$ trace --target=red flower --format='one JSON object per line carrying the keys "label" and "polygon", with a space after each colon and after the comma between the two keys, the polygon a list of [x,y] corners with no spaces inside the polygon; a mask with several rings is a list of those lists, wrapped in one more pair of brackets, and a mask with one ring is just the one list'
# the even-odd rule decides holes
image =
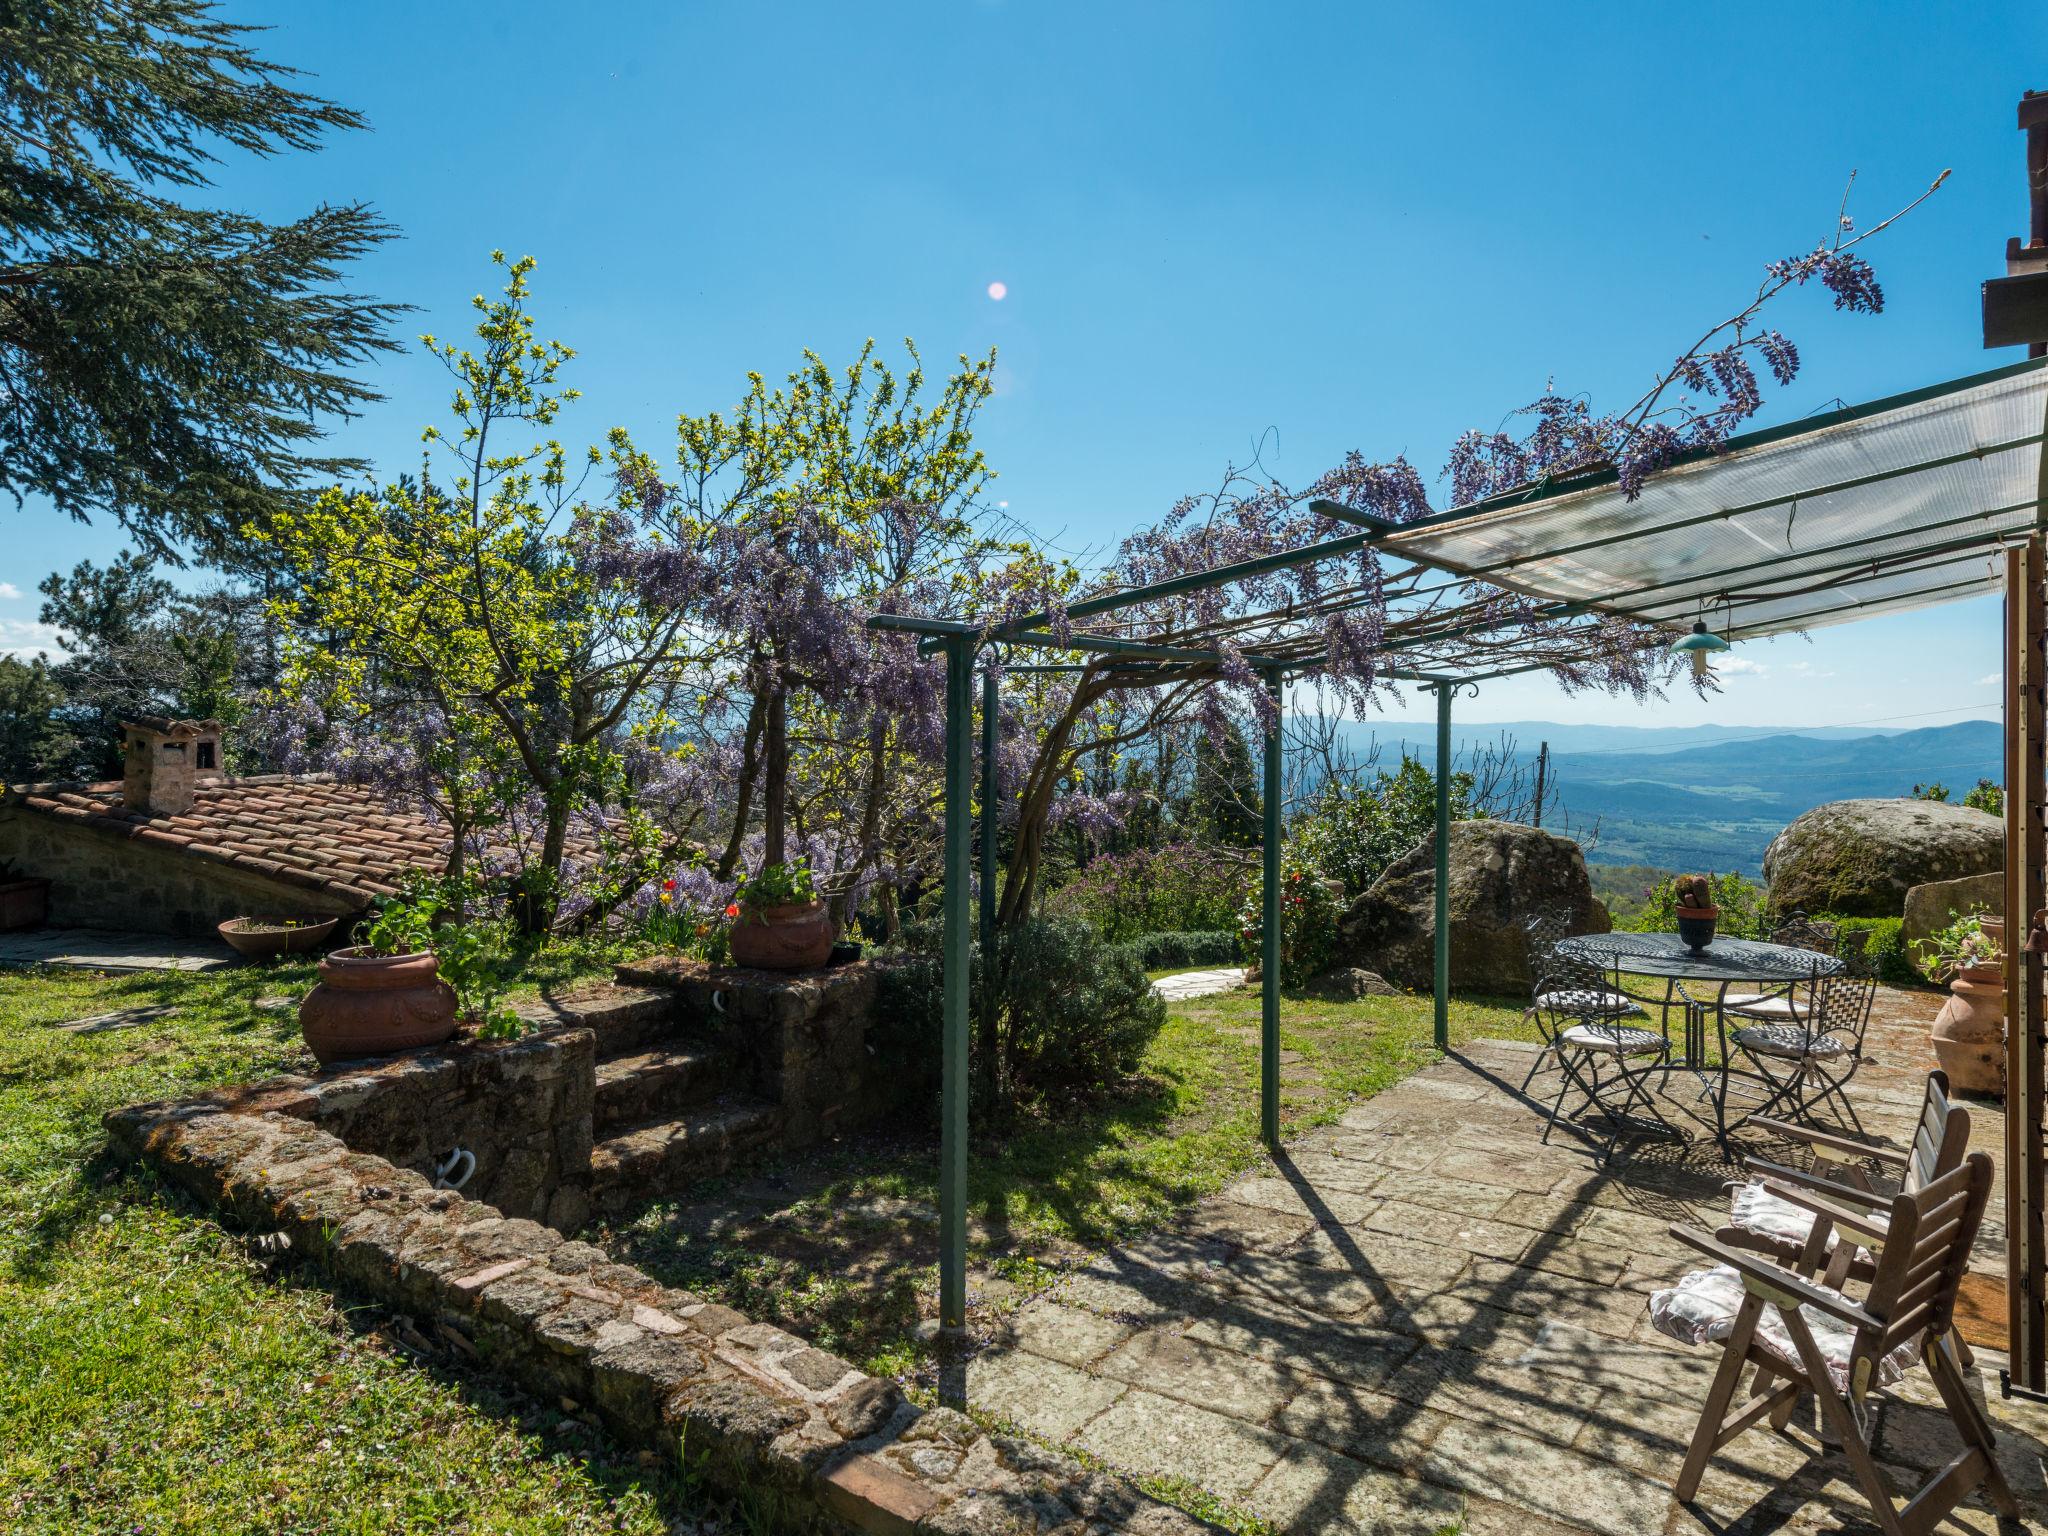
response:
{"label": "red flower", "polygon": [[729,904],[725,910],[725,915],[729,918],[736,918],[739,914],[739,907],[735,904]]}
{"label": "red flower", "polygon": [[676,881],[672,878],[663,881],[663,890],[673,892],[676,888]]}

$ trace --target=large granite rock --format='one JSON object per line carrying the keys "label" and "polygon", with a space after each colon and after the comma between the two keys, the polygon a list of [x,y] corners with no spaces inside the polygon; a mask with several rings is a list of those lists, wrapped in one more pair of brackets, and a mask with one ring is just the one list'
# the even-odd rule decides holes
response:
{"label": "large granite rock", "polygon": [[[1450,980],[1453,988],[1509,995],[1526,992],[1533,982],[1525,923],[1537,913],[1560,907],[1571,914],[1571,932],[1608,932],[1613,925],[1605,906],[1594,897],[1578,844],[1537,828],[1501,821],[1483,820],[1454,823],[1450,840]],[[1339,922],[1341,962],[1367,968],[1406,988],[1431,989],[1434,963],[1435,840],[1433,834],[1396,861],[1373,887],[1356,899]]]}
{"label": "large granite rock", "polygon": [[1915,886],[1998,871],[2005,861],[2002,819],[1962,805],[1913,799],[1851,799],[1824,804],[1797,818],[1773,840],[1762,861],[1772,910],[1874,917],[1903,916],[1906,893]]}
{"label": "large granite rock", "polygon": [[1952,918],[1980,908],[1994,916],[2004,916],[2004,872],[1999,870],[1955,880],[1932,882],[1914,886],[1905,894],[1901,940],[1911,957],[1911,946],[1950,924]]}

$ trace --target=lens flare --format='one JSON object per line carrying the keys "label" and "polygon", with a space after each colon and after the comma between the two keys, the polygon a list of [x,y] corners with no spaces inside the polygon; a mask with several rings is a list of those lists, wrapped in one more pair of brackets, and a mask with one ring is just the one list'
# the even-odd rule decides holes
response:
{"label": "lens flare", "polygon": [[989,284],[986,291],[990,299],[996,301],[1002,301],[1007,295],[1008,289],[1006,284],[1000,281],[994,281]]}

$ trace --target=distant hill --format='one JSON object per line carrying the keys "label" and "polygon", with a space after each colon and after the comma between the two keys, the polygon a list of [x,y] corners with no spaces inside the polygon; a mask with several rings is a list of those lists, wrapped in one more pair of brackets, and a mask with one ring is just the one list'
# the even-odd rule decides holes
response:
{"label": "distant hill", "polygon": [[[1930,728],[1884,732],[1838,728],[1799,732],[1740,726],[1679,728],[1581,727],[1538,722],[1466,727],[1460,747],[1497,745],[1504,735],[1512,737],[1517,758],[1532,761],[1540,743],[1549,741],[1561,808],[1575,832],[1599,823],[1588,858],[1609,864],[1760,872],[1763,852],[1777,832],[1802,812],[1835,799],[1908,795],[1916,783],[1943,782],[1958,800],[1979,778],[2002,778],[2002,728],[1996,721],[1970,720]],[[1356,750],[1377,736],[1384,765],[1398,760],[1402,745],[1429,760],[1435,747],[1410,725],[1350,725],[1344,733]]]}

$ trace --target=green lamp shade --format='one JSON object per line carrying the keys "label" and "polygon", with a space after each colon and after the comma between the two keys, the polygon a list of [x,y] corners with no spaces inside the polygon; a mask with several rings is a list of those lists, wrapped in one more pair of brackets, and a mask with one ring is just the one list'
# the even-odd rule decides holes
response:
{"label": "green lamp shade", "polygon": [[1696,654],[1730,650],[1730,642],[1708,630],[1703,622],[1696,621],[1690,634],[1675,642],[1670,648],[1674,654],[1692,653]]}
{"label": "green lamp shade", "polygon": [[1710,675],[1709,659],[1712,653],[1731,649],[1730,642],[1708,630],[1703,621],[1695,621],[1691,632],[1670,646],[1672,655],[1685,655],[1690,659],[1692,673],[1698,683],[1704,684]]}

